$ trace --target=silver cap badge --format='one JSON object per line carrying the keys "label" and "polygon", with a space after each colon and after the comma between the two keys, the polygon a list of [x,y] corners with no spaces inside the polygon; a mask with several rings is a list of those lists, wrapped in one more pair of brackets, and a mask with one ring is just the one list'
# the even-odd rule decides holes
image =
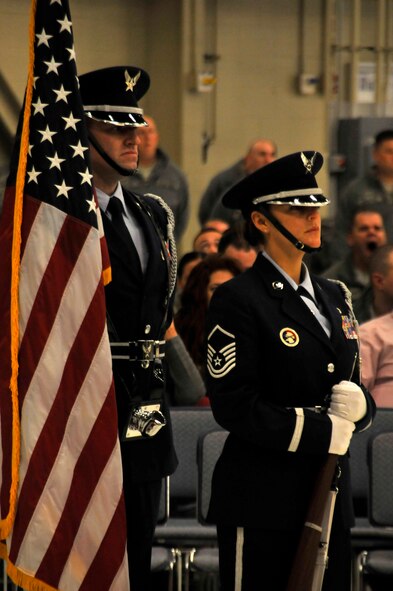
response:
{"label": "silver cap badge", "polygon": [[135,86],[138,81],[141,74],[140,70],[133,78],[132,78],[128,72],[129,71],[125,70],[124,75],[125,75],[126,91],[130,90],[132,93]]}
{"label": "silver cap badge", "polygon": [[301,153],[301,157],[303,164],[306,169],[307,173],[312,173],[312,170],[314,163],[316,155],[316,153],[310,158],[312,159],[308,159],[302,151]]}

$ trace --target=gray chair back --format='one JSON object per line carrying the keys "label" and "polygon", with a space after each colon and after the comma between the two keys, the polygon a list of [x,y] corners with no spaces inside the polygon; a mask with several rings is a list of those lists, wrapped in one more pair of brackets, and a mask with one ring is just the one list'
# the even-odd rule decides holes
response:
{"label": "gray chair back", "polygon": [[173,407],[170,411],[175,449],[179,462],[177,469],[170,478],[170,498],[187,498],[196,499],[197,481],[197,445],[199,437],[205,433],[215,429],[221,428],[214,418],[210,407]]}
{"label": "gray chair back", "polygon": [[200,437],[198,444],[198,483],[197,514],[198,520],[202,525],[207,525],[207,515],[210,501],[212,477],[216,463],[221,453],[228,435],[227,431],[221,430],[210,432]]}
{"label": "gray chair back", "polygon": [[369,445],[369,461],[370,483],[369,508],[369,516],[372,524],[382,526],[393,527],[393,431],[390,432],[380,433],[372,438]]}
{"label": "gray chair back", "polygon": [[352,488],[352,494],[355,501],[355,508],[358,500],[362,502],[366,509],[369,487],[369,477],[367,457],[367,452],[369,441],[380,432],[393,431],[393,408],[378,408],[373,422],[369,429],[359,433],[355,433],[352,438],[349,450],[350,456],[350,465]]}

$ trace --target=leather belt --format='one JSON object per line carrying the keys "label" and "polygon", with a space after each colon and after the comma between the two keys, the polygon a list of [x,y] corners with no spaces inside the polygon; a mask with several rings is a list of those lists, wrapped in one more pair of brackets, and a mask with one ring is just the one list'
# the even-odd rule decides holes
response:
{"label": "leather belt", "polygon": [[113,360],[125,360],[133,362],[140,362],[143,367],[147,368],[151,362],[157,359],[161,359],[165,357],[165,352],[164,348],[165,344],[165,340],[136,340],[138,341],[122,342],[111,342],[110,345]]}

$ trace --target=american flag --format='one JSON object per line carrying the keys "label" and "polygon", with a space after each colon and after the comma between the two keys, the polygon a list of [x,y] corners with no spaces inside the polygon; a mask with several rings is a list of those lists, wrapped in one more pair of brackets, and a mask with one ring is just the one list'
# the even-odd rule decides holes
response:
{"label": "american flag", "polygon": [[0,522],[1,555],[6,559],[9,577],[23,588],[36,591],[125,591],[129,589],[122,473],[110,350],[106,327],[104,284],[110,273],[100,217],[92,185],[87,137],[78,85],[70,11],[66,0],[33,0],[30,27],[30,61],[26,91],[0,221]]}

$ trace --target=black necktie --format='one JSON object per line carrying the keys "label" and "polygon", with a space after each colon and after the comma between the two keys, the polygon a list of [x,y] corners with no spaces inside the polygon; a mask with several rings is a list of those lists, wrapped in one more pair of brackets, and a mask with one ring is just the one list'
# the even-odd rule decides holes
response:
{"label": "black necktie", "polygon": [[308,298],[311,301],[318,307],[318,305],[317,303],[311,294],[301,285],[299,285],[297,289],[297,293],[301,296]]}
{"label": "black necktie", "polygon": [[129,249],[134,253],[136,253],[136,249],[131,237],[130,233],[126,225],[124,218],[124,207],[122,201],[118,197],[112,196],[107,207],[107,211],[111,214],[111,220],[117,231],[121,236],[123,240],[127,245]]}

